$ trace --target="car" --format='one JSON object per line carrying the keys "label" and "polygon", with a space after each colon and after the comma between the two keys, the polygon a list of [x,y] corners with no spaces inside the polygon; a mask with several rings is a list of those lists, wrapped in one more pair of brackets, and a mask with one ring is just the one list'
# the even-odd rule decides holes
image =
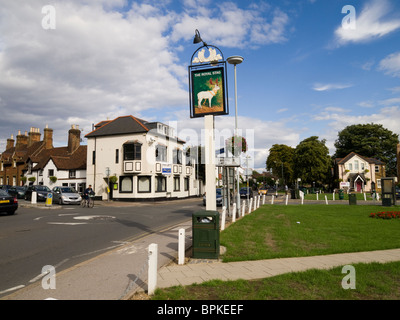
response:
{"label": "car", "polygon": [[12,186],[8,189],[8,193],[12,196],[16,197],[18,199],[24,199],[26,190],[27,190],[27,186]]}
{"label": "car", "polygon": [[[218,206],[222,206],[222,188],[217,188],[216,191],[216,205]],[[204,195],[203,198],[203,205],[206,206],[206,195]]]}
{"label": "car", "polygon": [[267,195],[268,189],[266,186],[261,187],[258,191],[258,194],[261,195]]}
{"label": "car", "polygon": [[247,200],[247,197],[252,198],[253,196],[253,190],[252,192],[251,188],[247,187],[244,187],[240,188],[240,198],[246,198]]}
{"label": "car", "polygon": [[79,205],[81,203],[82,199],[79,193],[72,187],[65,186],[61,186],[61,187],[57,186],[52,189],[53,195],[53,202],[61,205],[64,204],[75,204]]}
{"label": "car", "polygon": [[400,187],[396,187],[395,189],[396,199],[400,199]]}
{"label": "car", "polygon": [[2,189],[0,189],[0,212],[5,212],[9,215],[13,215],[18,208],[18,202],[17,198],[10,195],[4,190]]}
{"label": "car", "polygon": [[4,191],[8,192],[8,190],[13,186],[9,185],[0,185],[0,189],[2,190],[6,190]]}
{"label": "car", "polygon": [[37,201],[46,201],[47,195],[48,193],[52,193],[52,192],[47,186],[41,185],[33,185],[29,186],[25,193],[25,200],[29,200],[29,202],[32,198],[32,193],[33,191],[37,192]]}

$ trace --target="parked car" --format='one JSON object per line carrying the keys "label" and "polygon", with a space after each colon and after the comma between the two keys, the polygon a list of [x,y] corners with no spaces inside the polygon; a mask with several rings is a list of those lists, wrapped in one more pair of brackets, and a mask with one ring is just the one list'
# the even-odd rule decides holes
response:
{"label": "parked car", "polygon": [[57,186],[52,189],[53,195],[53,201],[54,203],[63,204],[75,204],[79,205],[80,204],[82,199],[80,195],[74,188],[65,186],[59,187]]}
{"label": "parked car", "polygon": [[267,195],[268,189],[266,186],[262,186],[258,191],[258,194],[261,195]]}
{"label": "parked car", "polygon": [[25,193],[27,189],[27,186],[12,186],[8,189],[8,193],[12,196],[16,197],[18,199],[24,199],[25,197]]}
{"label": "parked car", "polygon": [[396,195],[396,199],[400,199],[400,187],[396,187],[395,190]]}
{"label": "parked car", "polygon": [[12,186],[10,185],[0,185],[0,190],[5,190],[7,193],[8,191]]}
{"label": "parked car", "polygon": [[[216,191],[216,205],[218,206],[222,206],[222,190],[221,188],[217,188]],[[203,205],[206,206],[206,195],[204,195],[203,198]]]}
{"label": "parked car", "polygon": [[52,192],[47,186],[41,185],[32,185],[30,186],[29,186],[25,193],[25,200],[29,200],[29,202],[32,198],[32,192],[35,191],[37,192],[37,201],[46,201],[47,195],[47,194]]}
{"label": "parked car", "polygon": [[253,197],[253,192],[250,187],[242,187],[240,190],[240,198],[245,198],[247,199],[248,194],[250,199],[251,198]]}
{"label": "parked car", "polygon": [[9,215],[13,215],[18,208],[18,202],[17,198],[14,197],[9,195],[5,190],[1,189],[0,190],[0,212],[5,212]]}

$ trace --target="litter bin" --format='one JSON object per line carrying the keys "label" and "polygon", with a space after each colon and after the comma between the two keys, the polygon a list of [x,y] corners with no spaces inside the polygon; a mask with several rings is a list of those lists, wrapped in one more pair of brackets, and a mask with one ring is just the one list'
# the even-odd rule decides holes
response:
{"label": "litter bin", "polygon": [[392,198],[390,194],[384,194],[382,198],[382,206],[386,206],[388,207],[393,205],[392,200]]}
{"label": "litter bin", "polygon": [[291,199],[296,199],[296,190],[295,189],[291,189]]}
{"label": "litter bin", "polygon": [[357,205],[357,199],[356,194],[352,193],[354,194],[350,194],[348,195],[349,197],[349,205]]}
{"label": "litter bin", "polygon": [[218,211],[206,210],[201,211],[197,212],[192,215],[192,246],[193,258],[202,259],[218,259],[220,250],[220,239],[219,235],[220,231],[220,222],[219,224],[220,217]]}
{"label": "litter bin", "polygon": [[339,200],[343,200],[344,198],[344,193],[343,189],[339,189]]}

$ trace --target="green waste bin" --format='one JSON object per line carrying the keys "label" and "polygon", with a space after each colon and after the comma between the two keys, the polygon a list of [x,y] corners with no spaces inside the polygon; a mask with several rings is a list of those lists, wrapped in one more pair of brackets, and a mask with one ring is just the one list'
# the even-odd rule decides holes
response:
{"label": "green waste bin", "polygon": [[200,259],[218,259],[220,251],[220,236],[219,238],[220,230],[220,218],[219,211],[203,210],[198,212],[197,212],[192,215],[192,244],[193,258]]}
{"label": "green waste bin", "polygon": [[339,200],[343,200],[344,198],[344,193],[343,189],[340,189],[339,192]]}
{"label": "green waste bin", "polygon": [[357,205],[357,199],[356,194],[352,193],[354,194],[350,194],[348,195],[349,197],[349,205]]}

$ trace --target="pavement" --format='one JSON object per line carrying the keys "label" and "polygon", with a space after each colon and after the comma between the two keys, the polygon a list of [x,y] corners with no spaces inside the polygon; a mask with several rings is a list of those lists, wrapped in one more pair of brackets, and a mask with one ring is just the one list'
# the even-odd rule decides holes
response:
{"label": "pavement", "polygon": [[[158,261],[157,288],[164,288],[177,285],[187,285],[195,283],[199,283],[213,279],[228,280],[245,279],[249,280],[270,277],[284,273],[302,271],[309,269],[329,269],[334,267],[357,263],[400,261],[400,249],[384,250],[305,257],[286,258],[224,263],[220,260],[192,259],[190,255],[192,232],[191,220],[179,224],[129,242],[87,261],[55,274],[55,278],[51,279],[45,274],[35,282],[23,288],[13,291],[0,300],[43,300],[47,299],[68,300],[122,300],[133,299],[133,294],[147,291],[148,264],[148,246],[153,243],[158,244]],[[184,265],[177,265],[178,247],[178,232],[181,228],[185,229],[185,248],[187,253]],[[130,204],[110,201],[96,204],[109,206],[146,205],[138,203]],[[35,206],[46,207],[40,203]]]}

